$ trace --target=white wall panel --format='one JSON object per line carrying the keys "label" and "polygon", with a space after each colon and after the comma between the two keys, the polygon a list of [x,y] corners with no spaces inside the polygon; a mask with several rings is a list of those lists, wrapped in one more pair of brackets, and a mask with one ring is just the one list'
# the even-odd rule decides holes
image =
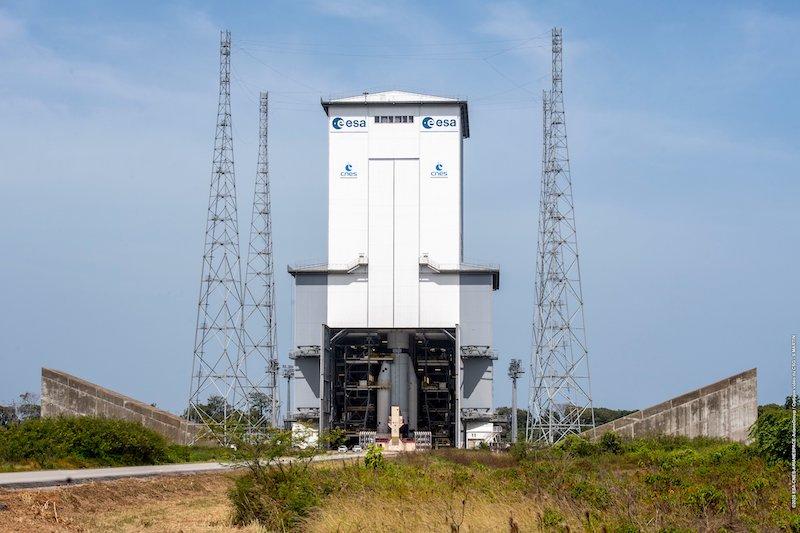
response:
{"label": "white wall panel", "polygon": [[332,328],[345,327],[363,327],[367,322],[367,303],[368,285],[366,272],[353,274],[337,273],[328,275],[327,325]]}
{"label": "white wall panel", "polygon": [[394,327],[419,327],[419,160],[394,160]]}
{"label": "white wall panel", "polygon": [[[366,254],[367,242],[367,229],[368,151],[368,133],[338,133],[329,135],[329,216],[328,261],[333,264],[348,263],[355,260],[359,254]],[[351,170],[346,172],[347,164]]]}
{"label": "white wall panel", "polygon": [[420,301],[420,327],[452,327],[459,322],[459,274],[421,274],[419,287]]}
{"label": "white wall panel", "polygon": [[455,265],[461,261],[461,151],[460,134],[456,132],[434,131],[432,132],[420,132],[420,252],[428,254],[431,260],[441,264]]}
{"label": "white wall panel", "polygon": [[393,327],[393,305],[394,285],[393,281],[394,231],[394,162],[390,160],[369,160],[368,219],[369,223],[368,240],[368,327]]}

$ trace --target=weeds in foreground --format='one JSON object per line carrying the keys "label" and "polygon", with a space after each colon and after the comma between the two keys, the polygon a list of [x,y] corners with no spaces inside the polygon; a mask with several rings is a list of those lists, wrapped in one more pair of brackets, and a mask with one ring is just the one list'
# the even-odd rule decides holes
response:
{"label": "weeds in foreground", "polygon": [[558,530],[619,531],[777,530],[800,531],[800,520],[787,510],[788,488],[774,480],[787,476],[785,465],[769,463],[745,446],[712,439],[656,438],[625,441],[612,436],[595,443],[570,439],[553,449],[528,449],[505,453],[453,449],[399,456],[391,460],[370,458],[368,462],[335,467],[267,469],[259,482],[252,472],[237,484],[237,498],[255,509],[239,516],[255,517],[266,529],[301,529],[307,531],[353,531],[402,528],[407,531],[465,531],[506,529],[510,531]]}

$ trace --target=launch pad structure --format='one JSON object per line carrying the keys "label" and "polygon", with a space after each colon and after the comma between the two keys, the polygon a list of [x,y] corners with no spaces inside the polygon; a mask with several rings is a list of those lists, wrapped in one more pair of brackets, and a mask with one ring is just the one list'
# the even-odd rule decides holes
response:
{"label": "launch pad structure", "polygon": [[463,140],[469,137],[468,105],[464,100],[398,91],[390,91],[321,101],[328,118],[329,144],[328,262],[288,267],[293,279],[293,348],[290,353],[296,367],[291,422],[320,432],[340,428],[351,443],[359,442],[359,437],[374,432],[379,440],[389,435],[392,407],[397,407],[404,422],[400,430],[402,438],[422,437],[435,446],[473,447],[494,437],[493,404],[492,293],[500,287],[498,267],[465,263],[462,248]]}

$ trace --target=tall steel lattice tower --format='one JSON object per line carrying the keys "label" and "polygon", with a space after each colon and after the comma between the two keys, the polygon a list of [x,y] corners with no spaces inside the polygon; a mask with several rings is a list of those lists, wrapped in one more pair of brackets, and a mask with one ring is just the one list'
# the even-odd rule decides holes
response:
{"label": "tall steel lattice tower", "polygon": [[569,434],[594,427],[587,349],[572,187],[568,154],[563,95],[562,60],[562,33],[559,27],[552,30],[552,87],[543,96],[543,167],[541,188],[535,290],[535,308],[533,324],[532,374],[527,431],[527,441],[553,444]]}
{"label": "tall steel lattice tower", "polygon": [[262,91],[260,95],[259,148],[247,262],[244,285],[244,298],[242,320],[242,336],[244,343],[244,353],[243,364],[249,377],[250,425],[253,431],[269,426],[277,427],[279,414],[279,399],[278,376],[279,368],[276,336],[275,291],[268,154],[268,93]]}
{"label": "tall steel lattice tower", "polygon": [[230,68],[231,38],[229,30],[221,33],[220,58],[219,98],[211,181],[194,349],[194,357],[187,417],[216,430],[218,439],[225,441],[232,427],[241,425],[249,410],[247,378],[241,362],[242,346],[241,329],[242,293],[236,189],[233,153],[230,96]]}

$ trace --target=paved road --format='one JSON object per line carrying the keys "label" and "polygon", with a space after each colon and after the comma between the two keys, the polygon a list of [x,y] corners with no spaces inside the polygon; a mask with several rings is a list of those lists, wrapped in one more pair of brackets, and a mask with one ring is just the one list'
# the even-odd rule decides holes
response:
{"label": "paved road", "polygon": [[[48,470],[24,472],[0,473],[0,489],[13,489],[37,487],[49,487],[61,485],[134,477],[144,477],[162,475],[174,475],[200,473],[229,470],[235,468],[236,464],[209,462],[207,463],[194,463],[159,465],[105,468],[98,468],[63,470]],[[363,457],[365,453],[338,453],[321,455],[314,458],[314,462],[331,461]],[[292,458],[286,458],[281,461],[289,462]]]}

